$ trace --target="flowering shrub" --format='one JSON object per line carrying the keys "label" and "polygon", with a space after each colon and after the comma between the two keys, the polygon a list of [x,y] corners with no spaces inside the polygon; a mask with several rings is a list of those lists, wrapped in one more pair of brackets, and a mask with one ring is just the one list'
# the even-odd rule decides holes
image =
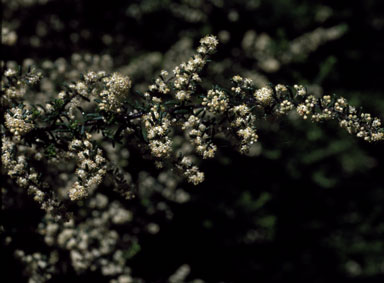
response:
{"label": "flowering shrub", "polygon": [[[355,27],[348,20],[348,9],[315,2],[240,0],[115,1],[106,6],[96,1],[6,0],[2,38],[6,57],[1,78],[0,101],[2,222],[0,226],[0,239],[6,274],[13,274],[15,282],[21,280],[21,272],[31,282],[92,281],[99,282],[205,282],[195,277],[201,277],[208,282],[253,282],[249,275],[264,281],[286,282],[293,269],[308,282],[315,278],[334,278],[333,269],[346,276],[381,274],[382,248],[381,202],[379,141],[383,139],[382,121],[354,106],[365,105],[377,112],[381,107],[379,93],[375,98],[363,78],[364,88],[356,87],[357,82],[341,71],[357,56],[343,41]],[[370,16],[353,19],[380,30],[381,17]],[[374,85],[372,61],[364,55],[366,75]],[[334,128],[335,124],[362,140],[352,138]],[[319,264],[318,249],[330,259]],[[145,25],[148,19],[160,19],[158,25]],[[81,13],[88,14],[96,21],[84,21]],[[340,96],[326,93],[333,88]],[[361,93],[369,92],[369,99]]]}
{"label": "flowering shrub", "polygon": [[[196,185],[204,181],[204,174],[188,155],[184,154],[173,145],[174,136],[182,130],[198,155],[205,159],[214,157],[218,147],[213,142],[215,135],[219,133],[229,137],[242,153],[247,153],[250,147],[258,141],[256,122],[269,116],[280,116],[294,111],[304,119],[310,119],[315,122],[336,119],[348,132],[369,142],[381,141],[384,137],[384,132],[380,120],[349,105],[346,99],[328,95],[317,97],[307,92],[304,86],[298,85],[291,87],[279,84],[258,89],[252,84],[252,80],[236,75],[232,78],[233,87],[229,90],[216,85],[207,90],[202,87],[200,74],[210,55],[215,52],[218,42],[215,36],[210,35],[201,39],[197,52],[187,61],[174,68],[171,74],[164,70],[144,94],[130,92],[132,83],[129,77],[117,73],[109,74],[103,71],[85,73],[83,79],[70,84],[54,99],[45,105],[36,105],[23,102],[23,94],[40,80],[41,74],[34,70],[24,74],[19,71],[11,69],[6,69],[2,90],[2,106],[4,113],[4,131],[2,141],[2,162],[10,177],[14,179],[20,187],[25,188],[46,211],[58,215],[66,198],[61,199],[44,178],[32,164],[39,162],[47,162],[74,159],[77,165],[72,180],[64,190],[71,201],[81,200],[92,194],[97,187],[103,180],[108,170],[108,165],[100,143],[105,140],[115,144],[125,142],[134,143],[145,156],[151,156],[157,167],[172,166],[190,182]],[[89,103],[86,110],[82,108],[82,101]]]}

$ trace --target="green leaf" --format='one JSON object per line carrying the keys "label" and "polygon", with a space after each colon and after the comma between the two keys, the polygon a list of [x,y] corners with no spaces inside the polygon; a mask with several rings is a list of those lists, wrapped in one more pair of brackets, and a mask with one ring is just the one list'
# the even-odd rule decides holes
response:
{"label": "green leaf", "polygon": [[142,136],[145,142],[148,142],[148,138],[147,135],[147,133],[148,135],[147,130],[143,124],[141,130]]}
{"label": "green leaf", "polygon": [[177,100],[170,100],[168,101],[167,101],[163,104],[168,105],[176,105],[180,102]]}
{"label": "green leaf", "polygon": [[97,113],[88,113],[83,116],[88,117],[98,117],[101,115]]}
{"label": "green leaf", "polygon": [[187,109],[178,109],[173,112],[176,114],[185,114],[189,113],[189,110]]}
{"label": "green leaf", "polygon": [[84,135],[85,129],[85,128],[84,124],[82,124],[80,133],[82,134],[80,135]]}

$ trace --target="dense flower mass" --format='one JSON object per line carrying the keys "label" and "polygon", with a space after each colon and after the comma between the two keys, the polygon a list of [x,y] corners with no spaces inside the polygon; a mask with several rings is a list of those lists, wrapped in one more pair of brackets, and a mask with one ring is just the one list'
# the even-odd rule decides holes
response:
{"label": "dense flower mass", "polygon": [[[319,98],[311,94],[301,85],[295,85],[291,88],[281,84],[259,88],[255,87],[251,79],[235,75],[232,79],[233,86],[229,92],[217,85],[202,94],[202,80],[200,74],[210,55],[214,53],[219,41],[215,36],[209,35],[201,39],[196,54],[173,69],[173,76],[169,76],[169,71],[161,70],[160,75],[140,98],[129,94],[132,84],[131,80],[128,76],[117,73],[108,74],[104,71],[91,71],[85,74],[82,79],[72,83],[58,93],[57,98],[46,103],[45,107],[20,103],[27,88],[40,80],[41,74],[33,70],[22,78],[14,69],[7,69],[5,73],[6,87],[2,85],[5,95],[2,102],[6,110],[3,117],[6,129],[2,139],[2,158],[3,166],[20,187],[26,188],[45,209],[53,211],[52,205],[57,201],[45,192],[48,184],[40,179],[39,172],[29,163],[43,160],[42,151],[49,162],[57,163],[61,159],[76,159],[76,165],[72,185],[65,188],[71,201],[81,200],[92,194],[103,181],[108,172],[108,161],[105,157],[103,147],[99,145],[102,139],[115,142],[126,138],[155,160],[156,167],[161,167],[165,164],[173,164],[189,182],[196,185],[204,181],[204,174],[187,154],[180,151],[174,143],[174,138],[181,133],[187,139],[195,153],[205,159],[214,157],[218,149],[214,141],[218,134],[224,134],[237,145],[241,153],[246,153],[259,139],[256,128],[258,120],[270,115],[284,115],[293,111],[303,118],[318,122],[331,119],[337,119],[340,125],[350,133],[369,142],[384,140],[384,133],[380,119],[358,111],[343,98],[337,98],[326,95]],[[24,146],[38,148],[33,156],[23,153]],[[89,103],[87,110],[80,107],[84,100]],[[90,139],[97,132],[102,134],[96,139]]]}
{"label": "dense flower mass", "polygon": [[[2,30],[3,55],[1,64],[0,95],[1,200],[0,247],[5,281],[37,283],[82,281],[118,283],[165,282],[173,283],[242,282],[255,278],[259,281],[314,278],[322,282],[335,275],[343,282],[342,273],[346,268],[347,281],[370,279],[383,273],[382,219],[380,173],[380,146],[362,145],[354,137],[373,143],[384,140],[382,121],[357,105],[360,100],[378,111],[383,105],[380,100],[381,84],[374,81],[380,76],[372,67],[381,65],[384,58],[375,44],[369,44],[369,37],[377,41],[384,28],[383,16],[375,13],[373,1],[360,1],[343,10],[331,1],[191,0],[169,1],[103,1],[5,0]],[[293,230],[304,237],[311,233],[311,243],[290,245],[288,258],[279,247]],[[348,31],[348,39],[359,39],[361,34],[352,35],[355,28],[369,32],[364,35],[364,49],[344,44],[342,36]],[[350,63],[360,63],[365,76],[352,82],[355,77]],[[337,87],[338,97],[323,89],[324,85]],[[218,36],[208,35],[197,38],[208,31],[216,31]],[[219,54],[214,55],[220,41],[223,45]],[[356,199],[356,192],[362,192],[365,197]],[[324,248],[319,260],[318,245]],[[324,45],[334,40],[331,50]],[[292,85],[274,83],[291,81]]]}
{"label": "dense flower mass", "polygon": [[202,105],[206,105],[207,106],[209,111],[214,112],[224,112],[227,110],[228,106],[228,99],[224,92],[225,91],[217,90],[209,90],[207,94],[207,97],[203,99]]}
{"label": "dense flower mass", "polygon": [[[123,251],[125,246],[133,246],[137,240],[133,237],[120,238],[118,231],[119,226],[130,223],[133,217],[131,212],[123,207],[122,204],[116,201],[110,201],[107,196],[101,194],[97,194],[89,200],[88,206],[92,212],[90,216],[82,221],[76,221],[72,220],[66,223],[58,223],[52,217],[48,216],[41,222],[38,228],[38,233],[43,236],[45,244],[49,247],[57,247],[64,251],[68,251],[70,261],[75,272],[80,275],[90,270],[94,271],[99,270],[104,276],[115,277],[118,282],[132,282],[131,271],[126,265],[126,258]],[[27,264],[31,270],[31,282],[46,282],[55,274],[60,272],[60,260],[63,260],[62,254],[55,251],[48,253],[39,253],[29,254],[21,249],[15,250],[15,255]]]}
{"label": "dense flower mass", "polygon": [[31,112],[22,108],[18,107],[19,108],[11,108],[8,113],[5,114],[5,125],[13,135],[19,138],[32,130],[34,126],[33,125]]}
{"label": "dense flower mass", "polygon": [[[122,110],[121,106],[122,106],[124,98],[127,96],[131,87],[131,81],[129,78],[118,73],[113,73],[112,76],[106,76],[103,80],[107,89],[100,93],[102,100],[99,105],[100,109],[103,110],[121,112]],[[85,88],[85,83],[84,86]]]}
{"label": "dense flower mass", "polygon": [[[33,283],[69,282],[144,283],[149,282],[188,283],[270,281],[277,283],[319,281],[363,282],[382,278],[384,273],[384,228],[381,146],[384,137],[382,84],[378,70],[384,63],[383,41],[384,23],[381,1],[350,1],[351,5],[341,5],[340,1],[185,0],[101,1],[77,0],[5,0],[1,6],[0,119],[0,257],[2,261],[2,282]],[[298,240],[286,247],[293,235]]]}
{"label": "dense flower mass", "polygon": [[[97,187],[102,181],[104,176],[106,173],[105,159],[102,155],[102,149],[95,149],[91,141],[91,135],[87,132],[84,140],[80,140],[74,139],[69,145],[69,150],[70,154],[74,156],[77,160],[77,168],[75,174],[79,180],[74,183],[69,191],[69,196],[71,200],[78,200],[84,198],[94,191]],[[92,159],[89,157],[93,157]]]}
{"label": "dense flower mass", "polygon": [[270,104],[273,100],[272,94],[273,96],[273,91],[271,88],[265,87],[257,90],[256,91],[254,95],[256,99],[261,105],[266,106]]}

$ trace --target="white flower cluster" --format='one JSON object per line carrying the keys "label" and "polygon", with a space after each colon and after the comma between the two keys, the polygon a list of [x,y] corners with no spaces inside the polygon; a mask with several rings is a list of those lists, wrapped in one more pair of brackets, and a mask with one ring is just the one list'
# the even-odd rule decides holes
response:
{"label": "white flower cluster", "polygon": [[98,148],[96,150],[90,140],[92,136],[88,133],[86,133],[86,137],[84,140],[80,140],[76,139],[71,142],[69,146],[69,150],[72,154],[77,160],[77,168],[75,174],[79,180],[75,182],[72,186],[69,191],[69,196],[72,201],[79,200],[84,198],[88,196],[88,194],[93,192],[102,181],[104,176],[106,173],[106,161],[102,154],[102,150]]}
{"label": "white flower cluster", "polygon": [[0,98],[0,103],[5,106],[10,106],[10,105],[22,102],[22,101],[29,85],[33,85],[40,81],[41,77],[42,77],[41,73],[33,69],[26,74],[20,76],[18,72],[15,67],[10,67],[5,70],[4,75],[4,79],[7,80],[7,83],[2,82],[0,85],[0,89],[3,94]]}
{"label": "white flower cluster", "polygon": [[[311,117],[312,121],[317,122],[336,118],[339,120],[340,126],[346,128],[349,133],[353,133],[367,141],[376,141],[384,139],[384,130],[380,127],[381,123],[378,118],[371,118],[369,114],[362,113],[359,118],[355,108],[348,105],[346,99],[340,98],[332,105],[331,101],[331,96],[326,95],[318,99],[313,95],[309,95],[305,87],[301,85],[293,85],[296,92],[295,98],[291,95],[288,88],[283,85],[279,84],[275,86],[276,98],[273,97],[273,89],[264,87],[255,91],[253,94],[257,102],[263,106],[269,106],[275,98],[277,103],[274,109],[274,113],[281,115],[286,114],[296,107],[297,113],[305,119]],[[235,114],[232,118],[231,125],[235,129],[237,134],[242,140],[242,145],[241,152],[246,152],[251,144],[257,141],[257,135],[253,125],[255,120],[255,116],[250,111],[246,103],[231,108],[229,111]],[[237,75],[232,78],[232,82],[236,85],[231,90],[236,94],[246,97],[253,88],[251,80],[245,79]],[[296,99],[303,102],[297,105]]]}
{"label": "white flower cluster", "polygon": [[182,128],[185,132],[186,136],[191,140],[195,148],[197,153],[201,155],[204,159],[213,158],[217,149],[217,146],[213,144],[209,136],[206,132],[208,129],[206,125],[202,123],[201,119],[191,114],[188,119],[183,125]]}
{"label": "white flower cluster", "polygon": [[263,106],[267,106],[270,105],[273,100],[273,91],[271,88],[267,87],[264,87],[255,91],[254,96],[259,103]]}
{"label": "white flower cluster", "polygon": [[331,102],[331,96],[329,95],[324,95],[321,99],[321,106],[324,108],[328,107],[328,106]]}
{"label": "white flower cluster", "polygon": [[357,137],[362,138],[366,141],[371,142],[379,141],[384,139],[384,133],[380,127],[382,123],[379,118],[372,118],[369,113],[361,113],[359,117],[355,108],[350,106],[346,109],[348,109],[348,115],[343,119],[339,122],[340,126],[344,128],[351,134],[356,134]]}
{"label": "white flower cluster", "polygon": [[88,72],[88,73],[84,75],[84,79],[87,84],[92,84],[97,82],[97,80],[101,78],[101,75],[105,75],[100,73],[99,74],[93,71],[92,71]]}
{"label": "white flower cluster", "polygon": [[302,96],[303,97],[307,95],[307,92],[304,86],[295,84],[294,87],[296,91],[296,93],[298,96]]}
{"label": "white flower cluster", "polygon": [[42,78],[42,73],[34,69],[31,70],[31,71],[24,76],[25,80],[26,83],[30,85],[35,85],[40,82],[40,81]]}
{"label": "white flower cluster", "polygon": [[9,68],[6,70],[5,69],[4,75],[7,77],[12,77],[16,75],[17,73],[17,71],[15,69]]}
{"label": "white flower cluster", "polygon": [[328,120],[334,118],[334,114],[328,107],[328,106],[331,102],[331,96],[327,95],[324,95],[320,100],[320,104],[323,109],[320,113],[316,113],[311,116],[313,117],[311,117],[313,121],[318,122],[325,120]]}
{"label": "white flower cluster", "polygon": [[315,108],[317,103],[317,99],[312,95],[310,95],[305,99],[304,103],[301,104],[297,106],[297,113],[305,119],[307,119],[309,114],[313,113],[314,108]]}
{"label": "white flower cluster", "polygon": [[164,70],[162,70],[159,77],[155,80],[155,83],[149,86],[149,92],[146,93],[146,96],[150,97],[150,93],[155,93],[166,94],[170,92],[170,89],[164,79],[168,76],[168,72]]}
{"label": "white flower cluster", "polygon": [[[348,104],[346,99],[342,97],[338,99],[337,100],[335,103],[334,107],[335,111],[342,113],[343,113],[344,109],[347,109],[348,108]],[[355,111],[351,111],[349,112],[353,112]]]}
{"label": "white flower cluster", "polygon": [[6,113],[4,117],[5,117],[5,125],[15,137],[16,139],[20,139],[22,135],[24,135],[29,132],[34,128],[34,125],[32,119],[32,113],[28,110],[24,108],[16,107],[9,109],[9,112]]}
{"label": "white flower cluster", "polygon": [[277,109],[277,113],[282,115],[286,114],[291,111],[294,107],[294,105],[288,100],[283,100],[279,105]]}
{"label": "white flower cluster", "polygon": [[214,53],[218,44],[218,41],[216,37],[212,35],[207,35],[209,36],[206,36],[200,40],[200,45],[197,50],[198,53],[204,56],[205,55]]}
{"label": "white flower cluster", "polygon": [[288,88],[284,85],[280,84],[278,84],[275,86],[275,90],[278,97],[279,97],[283,94],[287,92],[288,92]]}
{"label": "white flower cluster", "polygon": [[149,142],[149,146],[151,150],[152,155],[158,158],[164,158],[169,157],[171,150],[172,142],[169,138],[168,136],[165,136],[163,140],[152,140]]}
{"label": "white flower cluster", "polygon": [[105,78],[104,81],[109,90],[118,97],[123,97],[127,95],[128,94],[131,87],[131,82],[130,78],[119,73],[113,73],[112,76],[108,77]]}
{"label": "white flower cluster", "polygon": [[280,115],[284,115],[288,113],[293,109],[294,109],[294,104],[289,100],[285,98],[289,91],[287,87],[286,86],[281,84],[278,84],[275,86],[275,90],[278,101],[279,101],[278,106],[275,111],[276,111],[276,113]]}
{"label": "white flower cluster", "polygon": [[182,63],[173,70],[175,77],[173,83],[173,85],[176,91],[175,97],[181,101],[190,99],[190,95],[195,89],[194,83],[202,81],[201,80],[198,74],[206,63],[207,59],[207,55],[212,54],[216,49],[218,42],[216,37],[210,35],[205,37],[200,40],[201,45],[197,49],[198,54],[189,59],[186,63]]}
{"label": "white flower cluster", "polygon": [[241,138],[241,142],[240,151],[241,153],[245,153],[249,151],[250,146],[258,141],[258,136],[254,127],[254,123],[256,118],[251,112],[247,105],[241,104],[230,109],[234,116],[233,120],[230,125],[236,130],[237,135]]}
{"label": "white flower cluster", "polygon": [[38,187],[40,186],[38,178],[38,174],[36,170],[28,164],[26,155],[19,151],[18,143],[7,137],[2,137],[1,159],[3,167],[7,170],[7,174],[12,178],[16,180],[17,185],[23,188],[27,189],[29,194],[33,195],[34,200],[40,204],[42,208],[48,211],[52,210],[54,203],[54,201],[48,198],[45,192],[44,192]]}
{"label": "white flower cluster", "polygon": [[129,77],[122,75],[118,73],[114,73],[110,76],[106,76],[103,80],[107,89],[101,92],[100,95],[102,101],[99,105],[99,108],[102,110],[117,112],[122,112],[122,103],[123,99],[127,96],[131,87],[131,81]]}
{"label": "white flower cluster", "polygon": [[28,255],[23,251],[19,249],[16,253],[16,257],[20,259],[26,266],[26,268],[35,280],[30,282],[46,282],[55,275],[60,273],[63,269],[61,256],[66,252],[68,253],[70,258],[73,269],[79,274],[91,271],[100,271],[104,276],[108,276],[112,280],[118,280],[110,282],[125,282],[121,280],[129,280],[127,282],[132,282],[131,271],[127,264],[127,258],[123,255],[127,250],[127,246],[133,246],[138,240],[134,237],[126,234],[122,237],[118,231],[113,227],[125,225],[132,221],[133,216],[132,212],[126,209],[117,201],[110,202],[107,196],[100,194],[95,194],[90,200],[83,209],[82,215],[89,214],[83,219],[75,220],[73,219],[65,223],[58,223],[51,217],[47,215],[45,217],[38,226],[38,233],[44,236],[44,241],[51,250],[50,254],[46,255],[38,253]]}
{"label": "white flower cluster", "polygon": [[[5,136],[3,136],[2,139],[2,146],[1,150],[2,156],[1,154],[2,162],[2,166],[9,170],[10,169],[14,167],[17,163],[17,162],[14,157],[16,144],[10,140],[10,139]],[[7,173],[12,176],[13,174]]]}
{"label": "white flower cluster", "polygon": [[207,106],[209,111],[219,113],[223,113],[227,110],[229,101],[227,95],[221,90],[216,90],[212,89],[208,91],[207,95],[208,96],[203,99],[202,105]]}
{"label": "white flower cluster", "polygon": [[304,118],[302,119],[307,119],[307,118],[310,113],[310,109],[304,104],[301,104],[297,106],[297,110],[296,108],[298,114]]}
{"label": "white flower cluster", "polygon": [[198,167],[195,165],[193,165],[191,158],[184,156],[181,161],[177,166],[182,170],[184,175],[191,184],[197,185],[203,182],[205,177],[204,178],[204,173],[200,171]]}
{"label": "white flower cluster", "polygon": [[175,94],[177,95],[175,95],[177,99],[181,101],[188,100],[192,97],[191,96],[192,91],[180,90]]}
{"label": "white flower cluster", "polygon": [[[161,117],[161,107],[158,105],[154,105],[151,110],[148,114],[143,115],[142,119],[147,133],[147,137],[149,141],[149,147],[153,156],[157,158],[164,158],[169,157],[172,150],[172,143],[168,135],[171,126],[171,122],[168,116],[168,114]],[[157,101],[156,97],[153,97],[152,100]]]}
{"label": "white flower cluster", "polygon": [[78,94],[82,95],[83,96],[88,97],[89,95],[88,91],[88,87],[85,82],[81,81],[78,81],[75,86],[75,88]]}
{"label": "white flower cluster", "polygon": [[4,93],[6,95],[0,99],[4,101],[3,105],[9,105],[10,103],[10,101],[15,100],[17,101],[24,97],[24,96],[26,92],[26,88],[24,87],[18,87],[12,86],[8,88],[7,88]]}
{"label": "white flower cluster", "polygon": [[247,152],[249,148],[249,146],[258,141],[258,134],[257,136],[256,131],[253,127],[249,126],[244,128],[238,130],[237,133],[240,138],[241,136],[242,141],[241,152]]}
{"label": "white flower cluster", "polygon": [[[298,104],[296,108],[297,113],[305,119],[311,117],[312,121],[317,122],[337,118],[341,127],[346,129],[351,134],[356,134],[356,136],[362,138],[368,142],[384,140],[384,131],[381,127],[381,121],[377,118],[372,118],[370,114],[366,113],[359,114],[355,108],[349,105],[346,99],[342,97],[338,98],[335,103],[332,104],[332,100],[330,95],[325,95],[318,99],[314,96],[308,94],[305,88],[301,85],[294,85],[296,92],[296,97],[305,102]],[[294,108],[293,102],[287,95],[288,89],[282,85],[278,85],[275,87],[277,98],[279,102],[278,107],[274,110],[279,114],[285,114]]]}
{"label": "white flower cluster", "polygon": [[[304,87],[302,86],[294,85],[297,92],[297,96],[303,97],[305,98],[304,103],[299,104],[296,109],[297,113],[305,119],[309,117],[315,122],[337,118],[341,127],[346,129],[350,134],[355,134],[357,137],[362,138],[366,141],[371,142],[384,140],[384,131],[381,127],[381,122],[379,118],[372,118],[369,113],[363,113],[359,114],[355,108],[349,105],[346,99],[342,97],[337,99],[335,103],[332,105],[332,100],[330,95],[323,95],[320,99],[316,99],[313,95],[308,95]],[[321,109],[317,113],[316,109]],[[283,104],[283,101],[280,106]]]}
{"label": "white flower cluster", "polygon": [[232,79],[232,80],[235,85],[235,86],[230,89],[236,94],[246,94],[247,91],[251,89],[252,85],[252,80],[248,78],[244,78],[238,75],[235,75]]}

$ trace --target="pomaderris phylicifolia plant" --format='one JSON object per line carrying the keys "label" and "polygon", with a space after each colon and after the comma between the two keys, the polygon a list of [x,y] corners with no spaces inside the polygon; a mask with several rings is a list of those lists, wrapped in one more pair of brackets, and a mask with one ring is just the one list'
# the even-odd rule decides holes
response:
{"label": "pomaderris phylicifolia plant", "polygon": [[[281,84],[256,88],[250,79],[236,75],[231,79],[233,86],[229,89],[214,85],[207,89],[202,84],[201,72],[219,43],[215,36],[209,35],[201,39],[195,55],[169,72],[164,69],[144,93],[131,92],[132,82],[130,78],[119,73],[109,73],[102,71],[85,73],[82,79],[65,85],[55,98],[44,105],[28,103],[24,98],[27,93],[32,93],[42,75],[36,70],[23,71],[6,68],[1,85],[1,142],[2,166],[10,177],[50,214],[59,218],[67,215],[66,206],[72,201],[80,201],[92,195],[108,174],[115,178],[117,184],[125,183],[120,174],[106,158],[102,143],[129,143],[142,153],[144,158],[150,158],[159,167],[171,167],[195,186],[204,181],[204,173],[200,171],[197,160],[179,150],[174,143],[175,136],[183,133],[197,155],[204,159],[214,158],[218,148],[213,139],[218,135],[225,135],[241,153],[247,153],[251,145],[258,142],[259,137],[256,127],[256,121],[271,116],[283,116],[294,111],[303,118],[318,122],[334,119],[350,133],[369,142],[376,142],[384,139],[384,130],[379,119],[350,105],[345,98],[327,95],[317,98],[300,85],[286,86]],[[38,169],[47,166],[55,166],[59,169],[60,162],[73,160],[76,165],[65,189],[65,195],[56,191],[54,182]],[[116,188],[127,198],[133,195],[129,192]]]}

